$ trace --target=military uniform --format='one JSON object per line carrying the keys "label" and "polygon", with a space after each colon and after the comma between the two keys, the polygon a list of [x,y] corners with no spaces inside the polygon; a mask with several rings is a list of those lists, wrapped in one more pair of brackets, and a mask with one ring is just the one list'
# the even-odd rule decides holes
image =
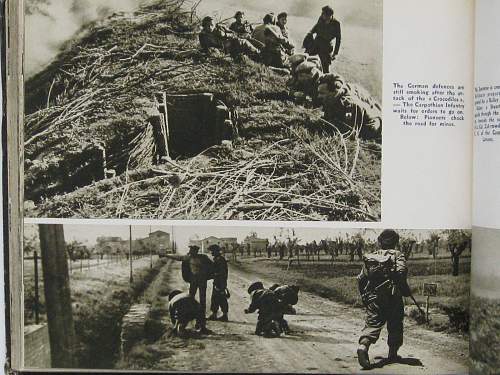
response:
{"label": "military uniform", "polygon": [[404,307],[402,296],[408,294],[408,288],[406,282],[407,271],[406,260],[403,254],[396,250],[379,250],[369,255],[385,257],[390,257],[394,266],[391,277],[385,280],[383,278],[377,279],[370,279],[369,273],[365,265],[358,277],[359,288],[367,314],[365,322],[365,326],[362,331],[359,343],[369,345],[375,343],[378,339],[383,326],[387,323],[388,338],[387,342],[389,347],[396,350],[403,344],[403,329]]}
{"label": "military uniform", "polygon": [[211,31],[204,29],[199,33],[199,39],[200,45],[203,51],[209,51],[210,48],[215,48],[229,54],[233,57],[235,57],[241,54],[246,54],[253,57],[257,56],[260,50],[247,40],[238,37],[232,32],[219,25],[215,29]]}
{"label": "military uniform", "polygon": [[[311,46],[306,46],[306,52],[312,55],[319,55],[322,65],[324,74],[329,72],[329,68],[332,62],[332,49],[334,56],[338,54],[341,42],[341,29],[340,22],[334,18],[332,18],[328,21],[324,21],[320,18],[315,26],[311,30],[306,37],[306,39],[316,34]],[[335,48],[332,47],[332,42],[335,38]]]}
{"label": "military uniform", "polygon": [[280,314],[279,321],[281,329],[286,333],[290,332],[288,323],[284,318],[284,314],[294,314],[295,312],[293,305],[297,304],[298,298],[299,287],[292,285],[281,285],[275,284],[270,288],[276,295],[280,303]]}
{"label": "military uniform", "polygon": [[228,268],[226,259],[221,255],[219,254],[214,257],[214,274],[212,294],[211,301],[211,311],[215,317],[220,307],[224,317],[227,317],[228,311],[228,302],[226,293],[228,274]]}
{"label": "military uniform", "polygon": [[262,52],[263,60],[264,64],[275,67],[279,68],[283,68],[288,66],[286,50],[291,48],[286,38],[284,38],[279,27],[274,25],[267,25],[264,31],[265,42],[265,46]]}
{"label": "military uniform", "polygon": [[234,21],[229,27],[230,30],[236,33],[240,36],[246,36],[249,34],[251,34],[252,30],[251,25],[250,25],[246,22],[242,22]]}
{"label": "military uniform", "polygon": [[201,329],[205,329],[205,316],[202,306],[188,293],[179,293],[169,300],[168,307],[171,321],[176,331],[182,334],[185,328],[190,321],[195,320]]}
{"label": "military uniform", "polygon": [[271,323],[274,321],[279,321],[281,308],[281,304],[276,294],[272,290],[266,289],[258,289],[251,292],[251,303],[245,311],[247,313],[252,313],[258,310],[258,318],[255,330],[255,335],[267,335],[271,334]]}
{"label": "military uniform", "polygon": [[206,296],[207,280],[213,278],[213,264],[211,260],[204,254],[191,254],[188,259],[190,271],[190,279],[189,294],[194,298],[198,290],[199,292],[199,301],[203,311],[203,319],[205,318],[206,304]]}

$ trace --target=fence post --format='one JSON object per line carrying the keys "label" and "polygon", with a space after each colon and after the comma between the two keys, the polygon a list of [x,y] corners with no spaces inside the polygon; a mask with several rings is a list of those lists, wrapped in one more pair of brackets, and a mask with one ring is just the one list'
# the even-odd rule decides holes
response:
{"label": "fence post", "polygon": [[72,368],[74,365],[75,336],[71,301],[71,294],[69,280],[65,242],[64,238],[63,225],[57,224],[39,224],[39,230],[42,268],[44,283],[44,288],[51,354],[51,366],[55,368]]}
{"label": "fence post", "polygon": [[39,325],[39,286],[38,279],[39,281],[38,270],[38,256],[37,251],[34,251],[34,268],[35,288],[35,302],[34,306],[35,318],[35,323]]}

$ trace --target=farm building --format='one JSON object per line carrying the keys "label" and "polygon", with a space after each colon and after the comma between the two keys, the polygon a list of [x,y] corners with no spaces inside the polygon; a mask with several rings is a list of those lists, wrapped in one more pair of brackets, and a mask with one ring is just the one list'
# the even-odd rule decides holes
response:
{"label": "farm building", "polygon": [[230,252],[238,243],[237,238],[227,237],[219,238],[214,236],[210,236],[203,239],[192,239],[189,241],[189,245],[195,245],[200,247],[200,252],[205,253],[208,251],[208,247],[215,244],[221,247],[224,252]]}
{"label": "farm building", "polygon": [[250,251],[251,252],[257,252],[261,253],[266,251],[269,244],[269,240],[268,239],[264,239],[258,238],[256,234],[251,234],[244,239],[243,243],[246,249]]}

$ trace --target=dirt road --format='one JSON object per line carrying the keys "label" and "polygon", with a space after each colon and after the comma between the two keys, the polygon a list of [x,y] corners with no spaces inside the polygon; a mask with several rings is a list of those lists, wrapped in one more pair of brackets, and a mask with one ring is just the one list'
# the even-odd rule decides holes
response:
{"label": "dirt road", "polygon": [[[308,293],[300,293],[296,316],[286,316],[293,334],[271,339],[253,335],[257,314],[246,315],[242,310],[250,304],[246,290],[249,284],[255,280],[252,276],[230,267],[229,288],[231,292],[230,305],[230,323],[208,322],[208,326],[214,333],[210,336],[182,339],[165,337],[156,344],[156,350],[169,354],[155,364],[154,369],[193,371],[246,372],[284,372],[359,373],[360,367],[357,362],[356,353],[358,335],[363,325],[363,310],[353,309]],[[414,325],[406,327],[405,343],[400,352],[404,363],[382,365],[387,350],[385,330],[380,340],[370,351],[372,362],[380,364],[375,368],[364,372],[368,373],[415,374],[460,374],[467,373],[468,346],[466,342],[441,333],[431,332]],[[172,288],[186,289],[186,285],[180,277],[180,263],[175,261],[172,265]],[[270,286],[274,280],[262,280],[266,286]]]}

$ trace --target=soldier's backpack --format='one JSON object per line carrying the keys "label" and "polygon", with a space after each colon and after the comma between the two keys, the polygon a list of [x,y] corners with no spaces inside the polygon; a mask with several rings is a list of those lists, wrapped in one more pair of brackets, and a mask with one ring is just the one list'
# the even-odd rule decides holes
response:
{"label": "soldier's backpack", "polygon": [[395,267],[394,260],[391,254],[370,253],[364,255],[363,258],[365,268],[367,277],[369,281],[377,283],[381,283],[387,280],[390,280]]}
{"label": "soldier's backpack", "polygon": [[185,259],[187,260],[183,260],[181,264],[181,271],[183,280],[188,283],[191,282],[192,275],[189,262],[189,259]]}

